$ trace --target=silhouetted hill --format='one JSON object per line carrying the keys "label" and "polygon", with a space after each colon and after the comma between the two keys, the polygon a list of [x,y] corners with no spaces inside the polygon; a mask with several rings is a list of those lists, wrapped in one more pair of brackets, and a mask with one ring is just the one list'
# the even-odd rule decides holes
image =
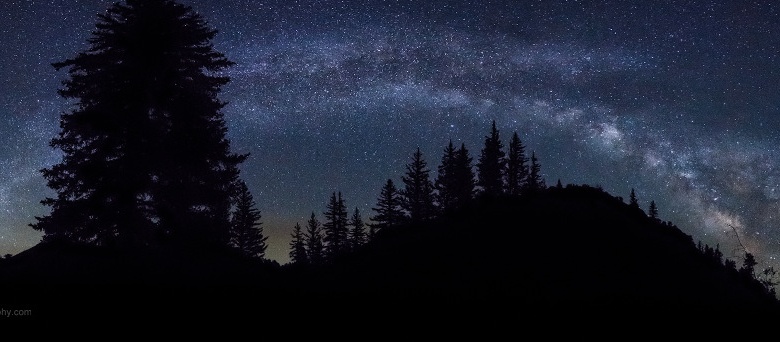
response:
{"label": "silhouetted hill", "polygon": [[663,312],[666,316],[744,312],[779,313],[777,301],[758,284],[703,255],[690,236],[671,225],[648,218],[643,212],[596,188],[572,186],[562,189],[551,189],[529,196],[478,201],[460,211],[421,226],[406,226],[380,233],[371,243],[327,266],[305,267],[253,261],[231,251],[173,247],[128,251],[60,243],[41,244],[0,263],[1,293],[15,295],[2,298],[1,306],[33,309],[39,316],[59,316],[75,310],[86,316],[120,311],[148,315],[190,315],[207,310],[220,313],[222,319],[290,318],[315,310],[320,321],[356,318],[369,323],[400,319],[411,322],[438,320],[514,322],[528,316],[552,318]]}
{"label": "silhouetted hill", "polygon": [[469,207],[424,226],[409,226],[384,232],[363,249],[324,270],[315,270],[310,279],[294,282],[300,284],[319,283],[319,294],[339,293],[350,298],[391,298],[383,302],[393,307],[417,303],[415,316],[470,316],[510,321],[536,314],[580,313],[588,316],[662,313],[667,318],[694,314],[717,315],[735,313],[778,313],[778,302],[756,281],[745,277],[704,255],[697,247],[692,238],[673,225],[649,218],[641,209],[633,208],[605,192],[589,186],[570,186],[564,189],[552,188],[531,196],[478,201]]}

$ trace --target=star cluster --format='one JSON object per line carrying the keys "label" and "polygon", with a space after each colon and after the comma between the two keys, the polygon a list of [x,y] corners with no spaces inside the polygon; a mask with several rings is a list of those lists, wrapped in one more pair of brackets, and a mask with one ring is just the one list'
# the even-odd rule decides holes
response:
{"label": "star cluster", "polygon": [[[527,147],[537,153],[547,182],[599,185],[612,194],[626,197],[634,187],[644,208],[655,199],[661,215],[701,242],[720,245],[726,256],[739,257],[737,237],[765,264],[780,257],[780,134],[780,35],[780,6],[770,1],[709,1],[660,3],[641,1],[311,1],[185,0],[220,32],[213,44],[237,64],[226,73],[233,80],[221,93],[234,151],[252,153],[241,171],[258,203],[269,240],[268,256],[281,262],[287,261],[287,244],[294,222],[304,222],[312,211],[320,214],[331,191],[343,191],[348,206],[368,215],[386,178],[398,180],[413,151],[419,146],[434,171],[447,141],[464,142],[476,158],[493,119],[505,140],[516,130]],[[58,115],[70,105],[55,94],[65,75],[49,66],[84,49],[97,14],[109,6],[111,1],[33,0],[2,2],[2,38],[0,112],[0,252],[14,254],[35,244],[41,236],[25,225],[47,210],[38,203],[49,191],[37,170],[57,162],[60,155],[46,144],[58,131]]]}

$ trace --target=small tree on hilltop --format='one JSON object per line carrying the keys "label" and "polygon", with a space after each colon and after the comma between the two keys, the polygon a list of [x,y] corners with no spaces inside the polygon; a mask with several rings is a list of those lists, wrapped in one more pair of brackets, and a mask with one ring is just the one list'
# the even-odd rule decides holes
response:
{"label": "small tree on hilltop", "polygon": [[658,209],[654,200],[652,201],[651,202],[649,207],[648,216],[652,219],[658,219]]}

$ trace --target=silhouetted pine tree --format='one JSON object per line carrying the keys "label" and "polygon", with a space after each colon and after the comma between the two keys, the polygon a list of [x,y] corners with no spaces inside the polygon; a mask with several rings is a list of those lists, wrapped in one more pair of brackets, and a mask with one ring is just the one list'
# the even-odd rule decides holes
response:
{"label": "silhouetted pine tree", "polygon": [[653,219],[658,219],[658,209],[654,201],[654,200],[650,203],[649,207],[648,216]]}
{"label": "silhouetted pine tree", "polygon": [[527,159],[525,155],[525,148],[518,136],[517,132],[514,132],[509,144],[509,148],[506,167],[506,192],[510,195],[520,195],[525,186],[528,177],[528,173]]}
{"label": "silhouetted pine tree", "polygon": [[716,246],[714,254],[714,258],[715,260],[718,264],[722,264],[723,257],[723,253],[720,251],[719,246],[719,242]]}
{"label": "silhouetted pine tree", "polygon": [[376,207],[372,208],[376,215],[368,218],[375,223],[369,224],[369,239],[373,239],[374,235],[379,231],[396,226],[402,223],[404,219],[404,214],[401,207],[401,197],[392,180],[389,178],[382,188],[378,198]]}
{"label": "silhouetted pine tree", "polygon": [[473,168],[472,159],[463,142],[461,146],[456,152],[455,161],[453,171],[454,184],[455,188],[454,192],[456,207],[460,208],[468,204],[474,197],[476,183]]}
{"label": "silhouetted pine tree", "polygon": [[236,207],[231,219],[230,244],[242,252],[245,256],[263,258],[268,245],[266,243],[267,238],[263,234],[260,211],[256,208],[256,204],[248,188],[244,182],[239,182],[239,188],[236,200]]}
{"label": "silhouetted pine tree", "polygon": [[731,259],[725,259],[724,261],[724,265],[726,269],[736,272],[737,270],[735,261]]}
{"label": "silhouetted pine tree", "polygon": [[528,176],[526,182],[526,190],[530,192],[538,191],[538,190],[547,188],[545,182],[540,173],[540,165],[535,155],[535,152],[532,152],[531,160],[531,164],[529,169]]}
{"label": "silhouetted pine tree", "polygon": [[506,164],[505,155],[499,133],[495,120],[492,123],[490,135],[485,137],[485,142],[477,165],[478,171],[478,184],[482,189],[482,195],[495,196],[500,195],[503,191],[503,178]]}
{"label": "silhouetted pine tree", "polygon": [[401,192],[401,202],[402,208],[406,210],[411,221],[415,223],[427,220],[433,217],[435,213],[433,186],[429,174],[430,172],[419,148],[418,148],[413,156],[412,162],[406,165],[406,175],[402,177],[405,187]]}
{"label": "silhouetted pine tree", "polygon": [[290,249],[289,255],[291,263],[296,264],[307,264],[308,260],[306,246],[306,239],[299,223],[296,224],[293,230],[292,237],[291,241],[289,245]]}
{"label": "silhouetted pine tree", "polygon": [[351,249],[354,250],[366,243],[366,236],[365,225],[363,221],[362,217],[358,208],[356,207],[349,223],[350,227],[348,240],[350,245]]}
{"label": "silhouetted pine tree", "polygon": [[746,252],[743,260],[743,264],[739,271],[744,277],[751,279],[755,279],[755,267],[757,263],[753,254],[748,252]]}
{"label": "silhouetted pine tree", "polygon": [[704,248],[703,253],[704,256],[709,259],[714,259],[714,249],[708,245],[706,245],[702,248]]}
{"label": "silhouetted pine tree", "polygon": [[630,195],[629,202],[630,207],[637,208],[639,208],[638,200],[637,199],[634,188],[632,188],[631,191]]}
{"label": "silhouetted pine tree", "polygon": [[722,265],[723,259],[723,255],[719,248],[719,244],[718,243],[714,249],[707,245],[703,245],[700,240],[697,244],[697,248],[702,255],[711,260],[715,264]]}
{"label": "silhouetted pine tree", "polygon": [[457,153],[451,140],[445,149],[442,158],[441,163],[438,168],[438,173],[435,183],[435,187],[437,191],[437,200],[442,211],[449,211],[457,208],[459,204],[457,191],[458,181],[456,172],[457,160]]}
{"label": "silhouetted pine tree", "polygon": [[309,263],[314,264],[320,264],[324,262],[325,258],[325,253],[321,226],[319,221],[317,220],[314,212],[312,212],[311,216],[307,223],[307,229],[305,234],[306,244],[306,250]]}
{"label": "silhouetted pine tree", "polygon": [[68,68],[69,78],[58,93],[65,98],[79,99],[75,109],[60,116],[61,131],[50,145],[63,151],[63,158],[60,163],[41,171],[49,186],[57,195],[42,201],[52,211],[30,226],[44,232],[44,240],[61,238],[97,244],[147,245],[154,242],[153,236],[172,236],[176,239],[223,245],[229,244],[231,196],[235,190],[239,172],[237,167],[247,156],[231,154],[229,141],[225,138],[226,126],[221,109],[225,104],[216,97],[229,78],[215,75],[233,64],[213,48],[210,42],[216,34],[192,8],[168,0],[151,1],[127,0],[123,3],[116,3],[100,15],[88,49],[75,57],[52,65],[57,69]]}
{"label": "silhouetted pine tree", "polygon": [[348,214],[340,191],[338,197],[334,191],[324,213],[325,219],[323,226],[326,255],[328,258],[332,258],[346,251],[348,247]]}

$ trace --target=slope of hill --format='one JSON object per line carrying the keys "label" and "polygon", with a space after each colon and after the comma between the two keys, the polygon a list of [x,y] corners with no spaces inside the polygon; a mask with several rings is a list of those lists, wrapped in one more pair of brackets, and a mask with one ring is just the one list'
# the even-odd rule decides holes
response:
{"label": "slope of hill", "polygon": [[[779,313],[777,300],[759,282],[723,265],[700,251],[691,237],[670,224],[648,218],[641,209],[630,207],[619,199],[592,187],[571,186],[564,189],[551,189],[533,196],[510,199],[485,200],[424,227],[404,227],[382,234],[364,249],[345,258],[313,279],[296,283],[321,283],[321,293],[359,293],[366,297],[404,299],[416,303],[430,301],[434,311],[457,315],[481,312],[482,317],[499,311],[499,319],[508,314],[519,318],[531,313],[587,312],[592,314],[664,312],[668,315],[712,314],[734,312]],[[449,306],[441,311],[438,305]]]}
{"label": "slope of hill", "polygon": [[[2,293],[15,295],[1,299],[5,306],[30,307],[44,315],[56,316],[79,307],[85,314],[117,310],[184,314],[213,309],[224,317],[290,317],[312,308],[347,310],[367,322],[384,317],[403,317],[410,320],[440,317],[512,321],[530,314],[543,315],[610,313],[619,315],[657,310],[677,314],[709,314],[724,312],[780,313],[777,301],[760,283],[704,255],[690,237],[672,225],[648,218],[640,209],[632,208],[601,190],[585,186],[571,186],[564,189],[549,189],[533,196],[484,200],[423,226],[406,226],[380,233],[373,242],[327,266],[305,267],[247,260],[227,251],[208,251],[192,249],[121,251],[60,243],[42,244],[1,263]],[[237,307],[250,310],[248,314],[233,309]]]}

